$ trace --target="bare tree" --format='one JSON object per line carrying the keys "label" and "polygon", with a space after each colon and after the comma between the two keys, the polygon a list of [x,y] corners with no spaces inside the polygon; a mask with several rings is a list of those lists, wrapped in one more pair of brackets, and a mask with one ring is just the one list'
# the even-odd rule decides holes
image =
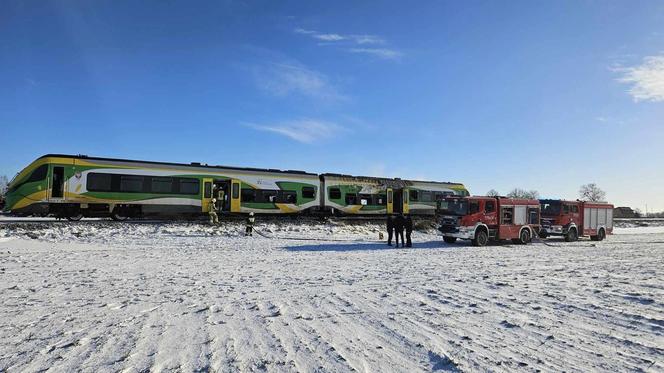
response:
{"label": "bare tree", "polygon": [[1,175],[0,178],[0,197],[4,197],[5,193],[6,194],[9,182],[7,176],[3,175]]}
{"label": "bare tree", "polygon": [[632,211],[634,211],[634,217],[637,218],[641,218],[643,215],[641,209],[637,208],[636,208]]}
{"label": "bare tree", "polygon": [[511,198],[530,199],[539,199],[539,192],[535,190],[527,190],[519,188],[514,188],[514,189],[510,191],[507,195],[507,197]]}
{"label": "bare tree", "polygon": [[590,183],[588,184],[582,185],[579,191],[580,196],[582,200],[591,201],[605,201],[606,193],[602,190],[594,183]]}
{"label": "bare tree", "polygon": [[493,197],[501,196],[500,195],[500,193],[494,189],[492,189],[487,192],[486,196]]}
{"label": "bare tree", "polygon": [[1,212],[4,207],[5,203],[5,195],[7,191],[8,187],[8,180],[7,176],[2,175],[1,177],[0,175],[0,210]]}

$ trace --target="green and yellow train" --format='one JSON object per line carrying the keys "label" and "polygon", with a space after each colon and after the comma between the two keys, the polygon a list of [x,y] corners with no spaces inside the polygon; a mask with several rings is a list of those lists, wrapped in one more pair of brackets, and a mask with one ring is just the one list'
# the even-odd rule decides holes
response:
{"label": "green and yellow train", "polygon": [[333,174],[315,174],[301,171],[213,166],[197,163],[185,164],[50,154],[37,159],[16,175],[10,183],[6,196],[5,211],[12,215],[25,216],[56,216],[75,220],[85,217],[111,217],[116,220],[146,216],[196,217],[208,212],[212,198],[216,198],[218,208],[224,213],[299,214],[383,215],[392,213],[435,214],[438,201],[449,195],[465,196],[469,193],[461,183],[430,182]]}

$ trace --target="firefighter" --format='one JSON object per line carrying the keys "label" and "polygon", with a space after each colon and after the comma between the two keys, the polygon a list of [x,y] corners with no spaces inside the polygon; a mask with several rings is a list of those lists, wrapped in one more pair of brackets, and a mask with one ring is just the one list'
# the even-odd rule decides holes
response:
{"label": "firefighter", "polygon": [[210,225],[218,225],[219,223],[217,212],[216,199],[212,198],[209,204],[209,219]]}
{"label": "firefighter", "polygon": [[387,221],[386,226],[387,224],[388,240],[388,246],[392,246],[392,241],[394,230],[394,221],[392,216],[390,215],[387,216]]}
{"label": "firefighter", "polygon": [[413,224],[412,219],[410,215],[406,215],[405,219],[405,223],[406,241],[406,247],[412,247],[411,234],[412,236]]}
{"label": "firefighter", "polygon": [[255,221],[254,212],[250,212],[248,218],[247,216],[246,225],[245,236],[253,236],[253,228]]}
{"label": "firefighter", "polygon": [[399,247],[399,238],[401,238],[401,242],[403,248],[405,244],[404,239],[404,228],[405,220],[402,214],[400,214],[394,219],[395,239],[396,247]]}

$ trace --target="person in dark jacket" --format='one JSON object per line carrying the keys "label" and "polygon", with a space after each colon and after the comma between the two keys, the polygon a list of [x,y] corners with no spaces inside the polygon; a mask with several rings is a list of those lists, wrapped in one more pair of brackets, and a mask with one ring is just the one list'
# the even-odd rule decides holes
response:
{"label": "person in dark jacket", "polygon": [[387,222],[388,242],[388,246],[390,246],[392,245],[392,241],[394,230],[394,221],[392,216],[388,214],[387,218]]}
{"label": "person in dark jacket", "polygon": [[254,212],[250,212],[248,218],[247,216],[246,223],[245,236],[253,236],[253,229],[255,222]]}
{"label": "person in dark jacket", "polygon": [[403,248],[405,243],[404,240],[404,228],[405,220],[402,214],[399,214],[394,220],[395,237],[396,247],[399,247],[399,238],[401,238],[401,242]]}
{"label": "person in dark jacket", "polygon": [[411,234],[412,236],[413,224],[412,219],[410,215],[406,215],[405,219],[405,223],[406,239],[406,247],[412,247]]}

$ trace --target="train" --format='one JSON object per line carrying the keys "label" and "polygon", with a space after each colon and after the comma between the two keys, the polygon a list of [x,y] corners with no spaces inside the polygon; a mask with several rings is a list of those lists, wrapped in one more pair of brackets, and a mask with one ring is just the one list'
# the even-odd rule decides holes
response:
{"label": "train", "polygon": [[464,184],[453,182],[423,181],[394,178],[356,176],[328,173],[318,174],[301,171],[220,166],[194,162],[188,164],[95,157],[84,155],[47,154],[36,159],[16,175],[9,184],[5,200],[4,212],[16,216],[54,216],[71,220],[78,220],[84,217],[109,217],[115,220],[153,216],[196,218],[208,214],[213,197],[217,202],[217,208],[224,214],[273,214],[293,215],[302,214],[368,216],[378,216],[397,213],[420,215],[435,215],[439,201],[450,196],[470,196]]}

